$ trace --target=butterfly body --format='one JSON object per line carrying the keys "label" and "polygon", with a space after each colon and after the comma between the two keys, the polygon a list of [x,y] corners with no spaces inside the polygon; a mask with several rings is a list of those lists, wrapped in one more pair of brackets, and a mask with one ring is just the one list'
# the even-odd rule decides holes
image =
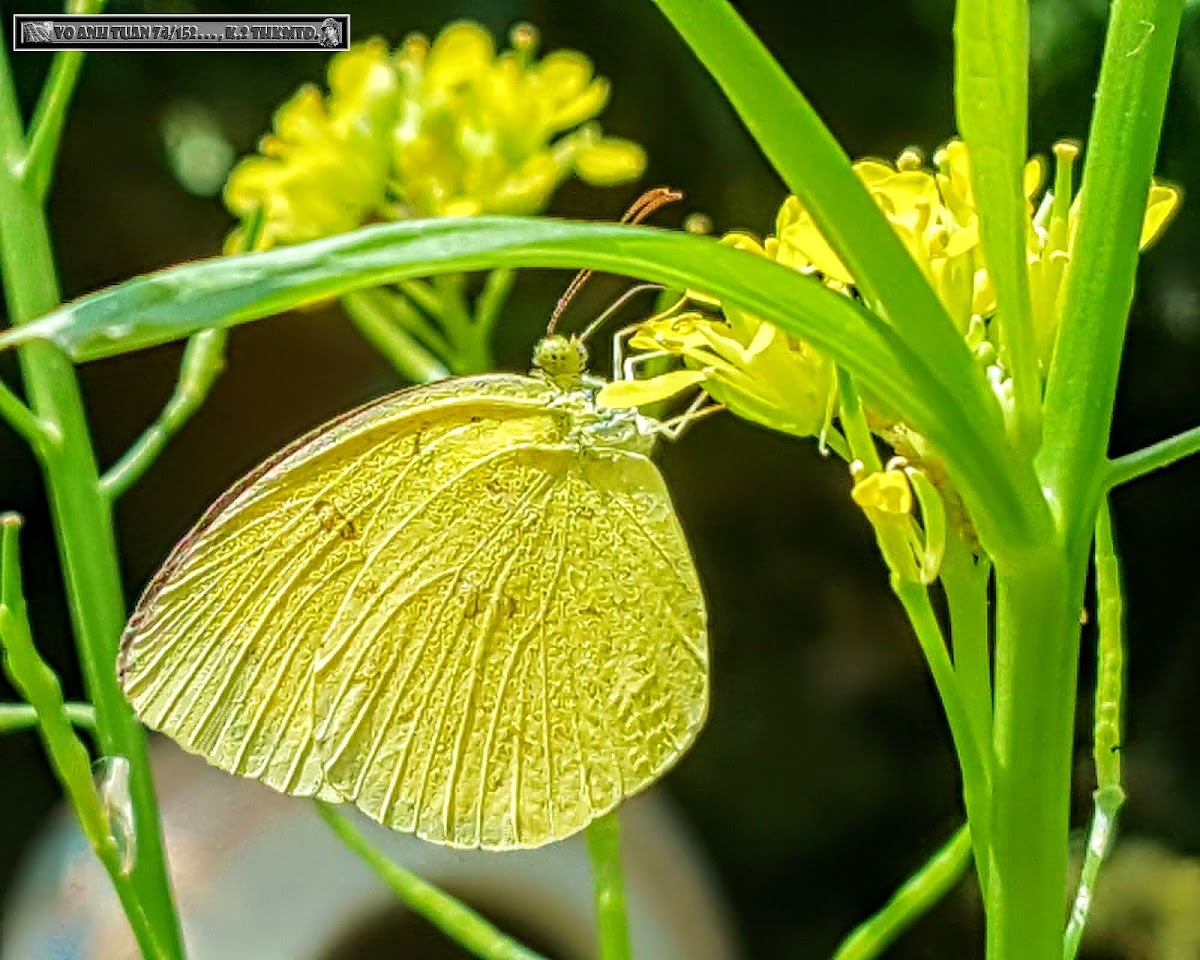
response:
{"label": "butterfly body", "polygon": [[530,376],[494,374],[448,380],[392,394],[316,430],[263,464],[220,499],[175,549],[140,601],[121,642],[121,683],[142,720],[227,771],[258,779],[283,792],[351,802],[381,823],[453,846],[507,849],[540,845],[575,832],[660,776],[688,747],[704,721],[709,696],[705,609],[695,569],[661,477],[649,458],[656,424],[634,412],[604,409],[594,401],[598,385],[568,353],[551,353]]}

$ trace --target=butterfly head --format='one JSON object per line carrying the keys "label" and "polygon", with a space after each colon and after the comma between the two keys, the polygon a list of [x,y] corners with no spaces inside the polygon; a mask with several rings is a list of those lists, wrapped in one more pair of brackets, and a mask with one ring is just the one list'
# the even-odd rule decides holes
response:
{"label": "butterfly head", "polygon": [[539,341],[534,350],[533,357],[533,366],[557,385],[568,388],[579,383],[587,371],[588,357],[586,346],[579,337],[559,334],[550,334]]}

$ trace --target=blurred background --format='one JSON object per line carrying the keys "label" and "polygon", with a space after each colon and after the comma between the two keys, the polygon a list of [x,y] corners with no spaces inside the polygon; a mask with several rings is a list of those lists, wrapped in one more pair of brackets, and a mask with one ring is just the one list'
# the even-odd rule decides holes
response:
{"label": "blurred background", "polygon": [[[822,460],[815,447],[721,416],[694,430],[660,457],[710,599],[715,691],[710,723],[694,749],[664,783],[672,821],[688,834],[744,957],[821,958],[954,831],[962,817],[947,734],[916,645],[891,594],[868,527],[850,501],[844,464]],[[65,297],[72,298],[133,275],[217,253],[232,222],[218,199],[225,172],[268,129],[273,108],[304,81],[322,83],[326,58],[318,54],[219,53],[89,54],[65,134],[50,212]],[[1200,678],[1200,459],[1118,491],[1113,509],[1127,576],[1129,658],[1126,757],[1128,803],[1121,822],[1129,856],[1109,873],[1129,883],[1088,957],[1200,957],[1200,934],[1179,931],[1200,908],[1200,760],[1196,748],[1195,691]],[[605,131],[643,143],[651,161],[643,184],[608,191],[567,184],[549,210],[554,215],[615,220],[642,187],[666,182],[687,192],[686,202],[657,219],[671,227],[693,210],[710,215],[718,233],[735,227],[768,233],[784,190],[712,83],[649,0],[420,0],[355,0],[336,9],[290,0],[286,3],[115,3],[111,12],[350,12],[356,40],[379,34],[397,44],[412,29],[434,34],[452,18],[473,17],[500,36],[521,19],[541,29],[543,50],[569,46],[586,52],[614,85]],[[232,332],[227,368],[205,405],[118,508],[118,529],[130,601],[203,507],[259,460],[316,423],[398,385],[397,378],[334,308],[262,321]],[[843,0],[836,4],[736,3],[851,154],[891,157],[912,144],[931,151],[953,134],[951,0]],[[1200,62],[1200,5],[1192,4],[1185,23],[1157,171],[1184,189],[1183,210],[1141,266],[1111,449],[1120,454],[1200,423]],[[1031,146],[1043,155],[1057,138],[1085,137],[1104,25],[1102,0],[1034,0]],[[0,507],[24,513],[26,578],[38,641],[72,696],[82,696],[37,468],[12,431],[0,428]],[[110,464],[157,414],[174,382],[181,349],[165,347],[81,369],[99,458]],[[60,798],[35,734],[0,738],[0,892],[13,889]],[[888,954],[899,959],[980,955],[980,909],[966,883]],[[531,270],[522,274],[497,335],[501,367],[522,370],[567,275]],[[1075,820],[1084,825],[1090,806],[1090,637],[1084,637]],[[27,52],[13,57],[23,101],[31,107],[50,59]],[[348,945],[337,957],[456,957],[430,934],[409,949],[376,953]],[[624,282],[604,277],[586,292],[576,318],[612,299]],[[4,0],[3,16],[54,9]],[[0,374],[14,384],[17,366],[4,354]]]}

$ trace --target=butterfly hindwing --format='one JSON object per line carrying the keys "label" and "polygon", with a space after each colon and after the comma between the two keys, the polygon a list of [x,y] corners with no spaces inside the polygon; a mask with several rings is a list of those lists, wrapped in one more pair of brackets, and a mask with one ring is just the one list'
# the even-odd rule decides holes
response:
{"label": "butterfly hindwing", "polygon": [[[703,606],[694,568],[659,473],[643,456],[611,451],[595,455],[568,444],[511,443],[476,459],[465,441],[460,457],[449,438],[442,454],[452,461],[473,460],[441,490],[439,537],[431,547],[426,531],[409,531],[413,511],[432,509],[422,501],[398,518],[385,555],[376,556],[331,626],[318,660],[315,683],[318,749],[333,787],[378,821],[437,842],[500,849],[540,845],[574,832],[659,776],[688,746],[703,721],[707,700],[707,657]],[[450,513],[470,509],[470,519]]]}

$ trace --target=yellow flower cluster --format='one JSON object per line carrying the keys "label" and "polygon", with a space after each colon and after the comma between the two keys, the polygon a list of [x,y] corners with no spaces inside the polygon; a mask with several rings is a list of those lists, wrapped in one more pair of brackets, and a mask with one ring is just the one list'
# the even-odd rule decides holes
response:
{"label": "yellow flower cluster", "polygon": [[[645,321],[629,342],[633,349],[681,358],[692,376],[618,383],[606,389],[601,400],[617,407],[657,402],[697,385],[740,416],[796,435],[813,435],[828,424],[833,407],[833,365],[808,345],[778,331],[768,323],[691,292],[677,309]],[[936,153],[930,169],[915,150],[905,151],[894,164],[869,159],[855,162],[854,169],[944,305],[953,322],[999,386],[1006,376],[998,349],[989,339],[997,302],[983,253],[966,144],[954,139]],[[1047,365],[1056,332],[1058,295],[1076,226],[1077,202],[1072,202],[1071,169],[1078,148],[1067,142],[1055,147],[1057,166],[1054,187],[1037,200],[1045,176],[1042,161],[1034,159],[1026,165],[1024,181],[1028,217],[1027,257],[1040,361]],[[774,234],[761,241],[740,231],[728,234],[721,241],[811,275],[838,292],[853,296],[855,280],[797,197],[787,197],[777,215]],[[1155,182],[1150,189],[1141,239],[1143,249],[1157,238],[1181,202],[1177,189]]]}
{"label": "yellow flower cluster", "polygon": [[227,249],[243,249],[249,223],[261,221],[260,246],[295,243],[349,230],[375,220],[483,214],[528,214],[540,211],[563,180],[574,175],[593,185],[612,185],[636,179],[645,168],[643,149],[630,141],[602,136],[593,120],[606,106],[610,90],[607,80],[594,76],[591,61],[576,51],[558,50],[536,59],[537,34],[530,26],[519,26],[512,31],[512,49],[497,52],[491,35],[474,23],[460,22],[449,25],[433,42],[413,34],[394,52],[377,38],[333,57],[328,72],[329,96],[306,85],[276,111],[273,132],[262,139],[259,154],[243,159],[231,173],[225,192],[226,205],[244,224],[231,236]]}
{"label": "yellow flower cluster", "polygon": [[[641,322],[628,342],[635,353],[624,364],[628,371],[650,359],[660,368],[663,355],[682,361],[682,367],[639,379],[629,376],[603,388],[599,401],[616,408],[658,403],[697,387],[741,417],[798,436],[816,435],[850,462],[847,440],[832,426],[838,398],[834,365],[813,347],[784,333],[761,319],[689,291],[674,308]],[[938,297],[1003,401],[1011,394],[1011,381],[993,324],[998,307],[984,255],[966,145],[955,139],[936,153],[930,169],[916,151],[907,151],[893,164],[875,160],[859,160],[853,168]],[[853,460],[853,498],[871,520],[893,573],[906,580],[928,583],[938,576],[949,530],[974,550],[972,526],[937,457],[925,439],[889,412],[883,398],[863,395],[866,426],[898,455],[885,469],[871,472]],[[1055,147],[1056,168],[1053,188],[1043,192],[1044,164],[1032,159],[1024,169],[1024,189],[1028,221],[1026,252],[1037,351],[1044,375],[1055,343],[1060,289],[1076,229],[1078,203],[1072,187],[1072,167],[1079,148],[1063,142]],[[855,296],[855,280],[797,197],[787,197],[777,215],[774,233],[761,241],[740,231],[726,235],[721,242],[786,265],[845,295]],[[1177,189],[1155,182],[1150,189],[1141,238],[1143,248],[1158,237],[1181,201]]]}

